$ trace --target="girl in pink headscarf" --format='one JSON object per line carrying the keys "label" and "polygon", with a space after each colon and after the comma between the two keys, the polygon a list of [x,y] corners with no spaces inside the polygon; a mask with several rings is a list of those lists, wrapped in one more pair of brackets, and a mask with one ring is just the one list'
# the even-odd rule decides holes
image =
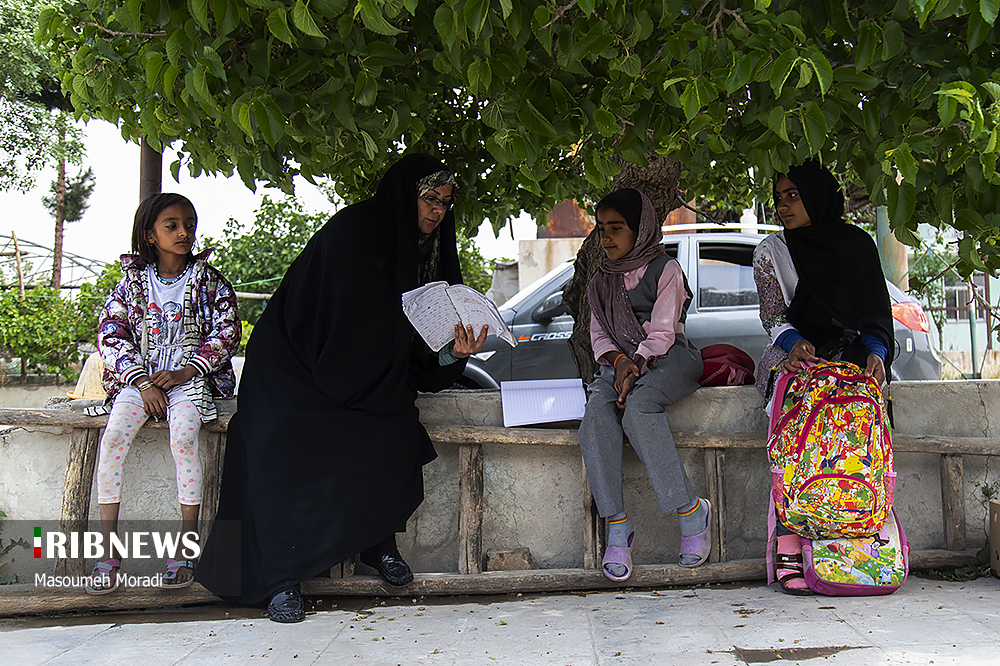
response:
{"label": "girl in pink headscarf", "polygon": [[603,560],[603,571],[610,580],[623,581],[632,573],[631,550],[636,536],[625,509],[622,488],[623,432],[647,469],[661,512],[676,511],[681,521],[680,566],[695,567],[706,561],[710,551],[710,503],[695,494],[673,443],[665,407],[695,391],[703,368],[700,352],[684,335],[684,323],[691,293],[679,263],[666,254],[659,221],[649,197],[631,188],[613,192],[599,201],[596,212],[598,232],[607,257],[587,287],[591,308],[591,342],[600,371],[589,389],[590,394],[579,434],[587,475],[600,515],[608,519],[608,545]]}

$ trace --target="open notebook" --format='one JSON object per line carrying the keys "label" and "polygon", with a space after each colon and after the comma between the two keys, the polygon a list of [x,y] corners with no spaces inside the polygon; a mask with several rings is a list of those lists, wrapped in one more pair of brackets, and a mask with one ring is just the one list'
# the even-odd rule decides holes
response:
{"label": "open notebook", "polygon": [[557,379],[501,382],[501,397],[504,423],[504,427],[582,419],[584,414],[586,398],[581,378],[573,379]]}

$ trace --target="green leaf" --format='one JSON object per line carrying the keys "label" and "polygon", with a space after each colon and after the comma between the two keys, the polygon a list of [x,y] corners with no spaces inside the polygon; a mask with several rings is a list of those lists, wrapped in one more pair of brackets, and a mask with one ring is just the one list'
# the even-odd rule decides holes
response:
{"label": "green leaf", "polygon": [[[745,54],[738,59],[735,65],[730,71],[729,75],[726,82],[726,92],[730,95],[747,85],[754,70],[755,65],[753,56],[749,54]],[[666,88],[666,84],[664,84],[664,89]]]}
{"label": "green leaf", "polygon": [[499,103],[495,101],[491,101],[485,108],[483,112],[483,122],[489,127],[496,130],[501,130],[505,128],[501,108]]}
{"label": "green leaf", "polygon": [[985,22],[992,26],[995,22],[1000,8],[1000,0],[980,0],[979,5],[979,10]]}
{"label": "green leaf", "polygon": [[866,20],[861,23],[858,39],[858,43],[855,49],[855,65],[858,71],[864,70],[872,63],[878,39],[878,30],[874,23],[870,20]]}
{"label": "green leaf", "polygon": [[558,132],[554,126],[528,99],[524,99],[518,116],[525,125],[528,130],[545,136],[553,137],[558,135]]}
{"label": "green leaf", "polygon": [[984,20],[980,11],[973,10],[969,12],[968,17],[967,40],[967,48],[970,52],[978,48],[986,39],[992,27],[991,25]]}
{"label": "green leaf", "polygon": [[173,30],[167,38],[165,45],[165,49],[169,62],[176,66],[180,66],[180,60],[182,48],[182,42],[187,39],[185,33],[181,30]]}
{"label": "green leaf", "polygon": [[905,36],[901,25],[895,21],[890,20],[885,23],[882,43],[883,47],[883,59],[887,61],[905,49]]}
{"label": "green leaf", "polygon": [[272,11],[269,15],[267,21],[267,26],[269,31],[274,37],[291,46],[296,46],[296,40],[289,27],[287,20],[287,8],[280,8]]}
{"label": "green leaf", "polygon": [[235,0],[211,0],[212,6],[212,13],[214,17],[219,36],[227,36],[234,30],[239,21],[238,9],[235,5]]}
{"label": "green leaf", "polygon": [[903,176],[905,182],[915,186],[918,166],[908,143],[903,142],[894,150],[892,155],[895,166]]}
{"label": "green leaf", "polygon": [[358,134],[362,137],[365,152],[369,159],[374,159],[377,149],[375,142],[367,132],[363,130],[359,130]]}
{"label": "green leaf", "polygon": [[481,33],[488,14],[489,0],[466,0],[464,11],[464,18],[467,25],[471,31],[474,38],[478,39]]}
{"label": "green leaf", "polygon": [[818,154],[823,146],[826,139],[827,129],[826,119],[818,104],[814,101],[810,101],[805,105],[802,118],[806,138],[811,154]]}
{"label": "green leaf", "polygon": [[983,89],[987,91],[994,103],[1000,101],[1000,85],[992,81],[987,81],[980,84]]}
{"label": "green leaf", "polygon": [[273,147],[275,142],[266,108],[260,100],[254,100],[251,105],[252,111],[258,127],[268,145]]}
{"label": "green leaf", "polygon": [[178,67],[172,64],[169,64],[163,74],[163,85],[164,93],[168,100],[173,101],[174,95],[174,86],[180,71]]}
{"label": "green leaf", "polygon": [[499,0],[501,6],[502,18],[506,21],[511,14],[513,9],[512,0]]}
{"label": "green leaf", "polygon": [[594,121],[600,134],[606,137],[611,137],[621,131],[621,124],[615,116],[607,110],[603,108],[598,108],[594,114]]}
{"label": "green leaf", "polygon": [[333,111],[335,116],[342,126],[352,132],[356,132],[357,128],[353,116],[353,112],[351,106],[352,96],[344,88],[336,94],[333,105]]}
{"label": "green leaf", "polygon": [[816,74],[820,87],[821,94],[825,95],[833,81],[833,70],[828,59],[818,52],[808,58],[807,61],[812,67]]}
{"label": "green leaf", "polygon": [[145,74],[147,83],[154,91],[160,82],[159,79],[160,72],[164,63],[163,57],[158,53],[152,53],[147,57]]}
{"label": "green leaf", "polygon": [[956,115],[958,107],[958,103],[956,99],[942,91],[935,92],[938,96],[938,113],[942,126],[950,125]]}
{"label": "green leaf", "polygon": [[897,184],[894,179],[889,179],[886,184],[890,220],[890,224],[893,229],[902,228],[907,226],[915,211],[916,197],[914,185],[904,181],[902,184]]}
{"label": "green leaf", "polygon": [[384,16],[380,6],[377,6],[373,0],[358,0],[358,6],[363,23],[370,30],[378,34],[388,36],[400,35],[403,31],[390,24]]}
{"label": "green leaf", "polygon": [[192,71],[193,86],[196,96],[203,101],[210,103],[214,103],[214,101],[207,82],[205,70],[201,68],[197,68]]}
{"label": "green leaf", "polygon": [[209,22],[209,17],[208,12],[209,8],[208,4],[208,0],[188,0],[188,3],[191,13],[205,32],[209,32],[211,29]]}
{"label": "green leaf", "polygon": [[873,100],[864,100],[861,107],[864,124],[865,133],[871,141],[875,141],[879,139],[880,125],[880,118],[878,104]]}
{"label": "green leaf", "polygon": [[202,62],[207,61],[212,74],[217,78],[223,81],[227,79],[225,68],[220,56],[211,46],[205,45],[203,49],[203,56],[204,58]]}
{"label": "green leaf", "polygon": [[781,92],[799,57],[796,51],[791,49],[783,52],[773,63],[771,72],[770,83],[775,96],[780,96]]}
{"label": "green leaf", "polygon": [[357,77],[354,94],[355,101],[363,106],[371,106],[375,102],[378,91],[378,85],[376,79],[363,70]]}
{"label": "green leaf", "polygon": [[447,5],[442,3],[435,12],[434,19],[434,27],[444,46],[449,50],[454,49],[457,41],[457,32],[455,24],[455,13]]}
{"label": "green leaf", "polygon": [[492,70],[487,62],[476,60],[468,66],[467,74],[470,88],[473,94],[484,95],[489,93],[492,82]]}
{"label": "green leaf", "polygon": [[691,81],[686,87],[680,98],[686,119],[689,122],[698,114],[702,107],[702,103],[699,96],[699,89],[695,81]]}
{"label": "green leaf", "polygon": [[307,5],[301,0],[296,0],[295,4],[292,9],[292,17],[294,25],[302,32],[308,35],[325,39],[325,35],[315,21]]}
{"label": "green leaf", "polygon": [[770,110],[767,120],[767,126],[786,142],[789,142],[785,117],[785,110],[779,106],[775,106]]}
{"label": "green leaf", "polygon": [[634,53],[630,52],[623,56],[612,61],[612,68],[620,71],[631,78],[638,78],[641,72],[641,62],[638,56]]}
{"label": "green leaf", "polygon": [[838,67],[834,72],[834,80],[836,84],[843,84],[844,91],[869,91],[881,85],[882,81],[875,77],[862,72],[857,72],[854,67],[848,66],[843,67]]}
{"label": "green leaf", "polygon": [[251,113],[249,104],[243,103],[238,108],[237,122],[249,138],[253,139],[254,135],[254,130],[251,121]]}

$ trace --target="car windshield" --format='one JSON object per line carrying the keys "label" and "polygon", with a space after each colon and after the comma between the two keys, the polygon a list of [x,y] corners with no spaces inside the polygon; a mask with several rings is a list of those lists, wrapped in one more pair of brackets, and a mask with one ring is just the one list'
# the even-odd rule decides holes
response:
{"label": "car windshield", "polygon": [[573,264],[571,259],[558,265],[549,272],[518,292],[505,302],[498,307],[501,309],[510,309],[517,310],[518,306],[527,298],[534,294],[538,288],[553,278],[561,272],[566,270],[567,266]]}

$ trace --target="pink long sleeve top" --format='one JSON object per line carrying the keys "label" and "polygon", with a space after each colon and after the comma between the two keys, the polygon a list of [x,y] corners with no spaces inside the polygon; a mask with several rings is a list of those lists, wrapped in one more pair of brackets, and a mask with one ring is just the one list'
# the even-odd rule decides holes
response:
{"label": "pink long sleeve top", "polygon": [[[644,357],[647,361],[643,368],[644,374],[650,366],[649,361],[654,357],[664,356],[674,343],[678,333],[684,334],[684,325],[680,320],[687,295],[684,284],[683,274],[677,261],[670,260],[665,264],[657,285],[657,293],[650,320],[642,325],[647,337],[638,347],[635,355]],[[609,351],[620,352],[592,312],[590,327],[592,348],[597,362],[604,364],[601,357]],[[649,264],[624,273],[625,288],[629,292],[638,285]]]}

